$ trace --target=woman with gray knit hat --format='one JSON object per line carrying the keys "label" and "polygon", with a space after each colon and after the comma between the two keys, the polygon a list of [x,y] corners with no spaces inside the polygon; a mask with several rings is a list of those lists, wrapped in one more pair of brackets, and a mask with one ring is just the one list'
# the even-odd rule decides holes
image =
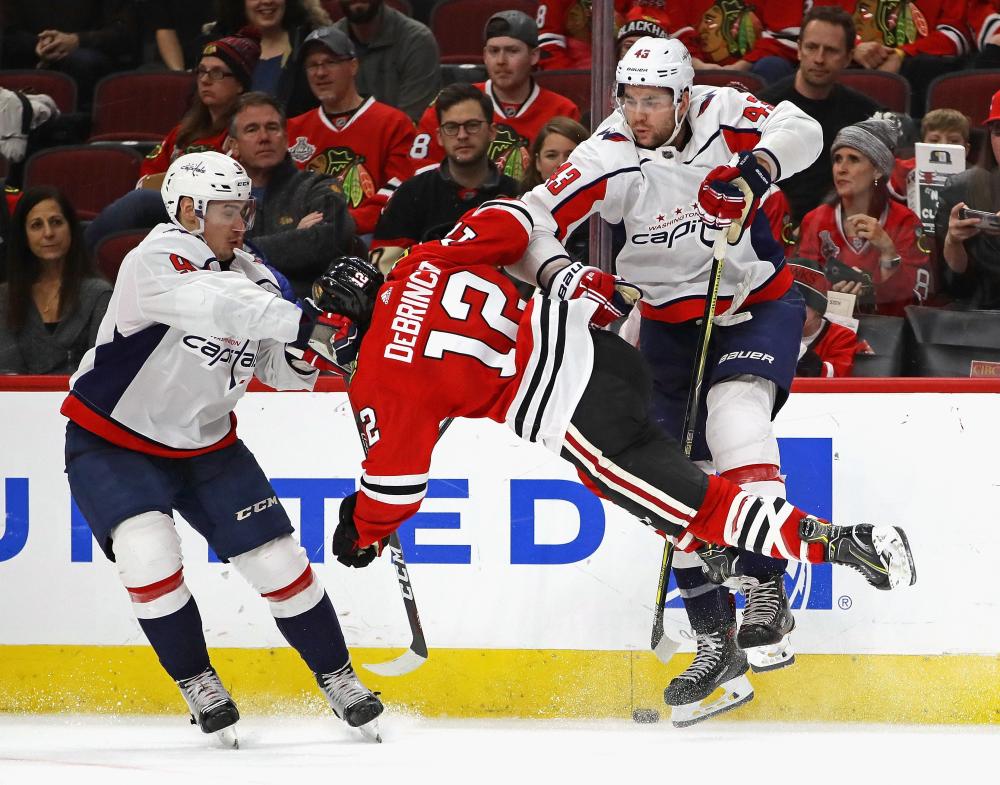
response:
{"label": "woman with gray knit hat", "polygon": [[894,124],[886,120],[870,119],[841,129],[830,148],[836,197],[829,203],[821,205],[804,216],[800,229],[799,256],[817,261],[824,269],[831,282],[831,290],[865,296],[860,310],[902,316],[906,305],[923,303],[930,296],[932,285],[929,243],[924,237],[918,217],[904,205],[888,199],[888,180],[894,166],[898,132]]}

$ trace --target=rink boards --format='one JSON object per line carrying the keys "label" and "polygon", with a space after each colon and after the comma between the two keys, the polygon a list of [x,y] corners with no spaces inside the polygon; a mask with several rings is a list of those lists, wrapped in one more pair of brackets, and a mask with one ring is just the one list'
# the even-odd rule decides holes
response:
{"label": "rink boards", "polygon": [[[822,567],[789,569],[788,585],[796,608],[796,667],[754,678],[758,700],[733,718],[996,723],[1000,704],[1000,607],[992,579],[1000,538],[996,523],[1000,486],[996,457],[1000,384],[914,380],[877,385],[848,382],[794,395],[776,422],[791,500],[841,522],[893,522],[907,526],[920,580],[912,590],[876,593],[856,574]],[[523,444],[501,425],[457,421],[435,452],[428,500],[401,534],[431,654],[427,664],[404,678],[365,678],[390,703],[436,716],[626,716],[633,706],[657,706],[666,681],[689,662],[692,648],[675,595],[668,604],[667,627],[682,640],[682,653],[665,669],[646,651],[662,540],[625,514],[587,494],[568,466],[541,448]],[[47,391],[0,391],[0,502],[6,514],[0,544],[0,710],[177,711],[177,694],[143,640],[115,570],[94,547],[85,523],[72,507],[63,470],[61,392]],[[340,498],[355,489],[361,454],[344,393],[257,393],[250,393],[237,408],[240,434],[271,478],[337,608],[356,664],[391,659],[410,642],[393,568],[384,560],[361,572],[344,569],[326,553]],[[186,580],[197,598],[217,667],[245,707],[273,710],[298,704],[320,709],[307,672],[277,633],[264,604],[228,566],[213,560],[202,540],[182,523]]]}

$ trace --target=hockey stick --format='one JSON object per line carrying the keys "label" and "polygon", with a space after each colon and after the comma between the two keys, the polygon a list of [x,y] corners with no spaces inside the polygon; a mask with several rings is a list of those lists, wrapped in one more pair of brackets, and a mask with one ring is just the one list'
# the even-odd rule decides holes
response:
{"label": "hockey stick", "polygon": [[[710,271],[708,293],[699,336],[682,431],[682,445],[685,455],[690,458],[693,447],[700,405],[700,396],[723,268],[726,248],[730,237],[738,237],[742,224],[743,218],[738,222],[734,221],[729,228],[718,233],[713,246],[713,259]],[[651,649],[660,661],[667,664],[679,648],[679,642],[665,635],[664,622],[665,605],[674,550],[674,546],[669,538],[665,538],[657,589],[650,645]],[[738,181],[749,207],[752,197],[748,187]]]}

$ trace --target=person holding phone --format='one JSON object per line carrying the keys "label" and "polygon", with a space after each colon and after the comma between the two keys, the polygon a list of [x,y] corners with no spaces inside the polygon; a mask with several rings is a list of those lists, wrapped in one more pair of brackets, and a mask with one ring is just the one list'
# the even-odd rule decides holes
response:
{"label": "person holding phone", "polygon": [[[943,261],[942,280],[944,293],[961,306],[976,309],[1000,309],[1000,217],[1000,169],[974,167],[953,176],[942,191],[935,230]],[[986,123],[994,162],[1000,165],[1000,90],[992,96],[990,111]]]}
{"label": "person holding phone", "polygon": [[888,179],[893,170],[897,133],[895,126],[887,120],[871,119],[844,128],[837,135],[831,147],[832,170],[836,194],[832,202],[821,205],[804,216],[800,231],[799,256],[819,262],[830,280],[831,290],[859,295],[859,309],[883,314],[902,316],[906,305],[924,303],[930,297],[932,286],[929,244],[924,240],[919,218],[907,207],[890,199],[888,193]]}

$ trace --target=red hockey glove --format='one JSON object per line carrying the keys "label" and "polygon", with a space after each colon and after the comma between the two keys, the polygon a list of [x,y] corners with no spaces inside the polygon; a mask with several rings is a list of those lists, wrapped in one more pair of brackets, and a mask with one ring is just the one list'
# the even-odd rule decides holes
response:
{"label": "red hockey glove", "polygon": [[298,338],[287,346],[286,351],[296,365],[302,364],[322,370],[342,374],[350,372],[351,364],[356,360],[360,343],[359,331],[354,323],[348,318],[339,314],[323,311],[317,307],[313,300],[307,299],[302,302],[302,315]]}
{"label": "red hockey glove", "polygon": [[729,236],[729,242],[737,242],[747,227],[751,225],[762,198],[772,183],[771,177],[752,153],[744,151],[736,155],[727,165],[717,167],[710,171],[699,188],[697,210],[699,217],[710,228],[725,229],[735,222],[740,226],[737,237]]}
{"label": "red hockey glove", "polygon": [[342,500],[339,513],[339,522],[331,541],[331,549],[339,562],[349,567],[359,568],[366,567],[380,555],[388,543],[389,537],[385,538],[364,548],[357,548],[358,533],[354,520],[354,513],[357,503],[358,491]]}
{"label": "red hockey glove", "polygon": [[567,300],[585,298],[595,301],[599,306],[591,318],[591,325],[600,328],[606,327],[614,321],[629,314],[637,301],[642,297],[642,290],[619,277],[590,266],[577,262],[556,273],[549,286],[549,296],[556,299]]}

